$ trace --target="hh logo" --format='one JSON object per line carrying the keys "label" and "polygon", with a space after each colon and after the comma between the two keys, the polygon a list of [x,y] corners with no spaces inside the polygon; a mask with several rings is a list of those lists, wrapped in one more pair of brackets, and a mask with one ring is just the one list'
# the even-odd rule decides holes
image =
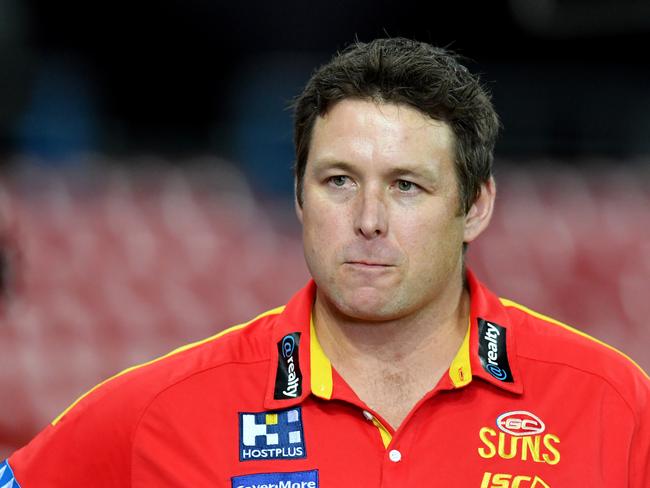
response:
{"label": "hh logo", "polygon": [[480,488],[552,488],[538,476],[515,475],[504,473],[495,473],[485,472],[483,478]]}
{"label": "hh logo", "polygon": [[264,459],[298,459],[306,456],[301,410],[299,406],[288,410],[256,413],[239,413],[240,433],[240,461],[246,461]]}

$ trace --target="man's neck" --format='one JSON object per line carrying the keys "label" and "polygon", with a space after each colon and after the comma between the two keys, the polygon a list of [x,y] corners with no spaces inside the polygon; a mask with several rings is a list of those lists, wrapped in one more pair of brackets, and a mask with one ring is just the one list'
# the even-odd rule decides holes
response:
{"label": "man's neck", "polygon": [[317,295],[314,311],[314,323],[319,342],[334,367],[363,401],[387,419],[396,428],[418,400],[434,387],[449,366],[460,346],[467,330],[469,311],[469,294],[460,283],[457,290],[447,290],[448,296],[431,303],[414,314],[381,322],[368,322],[343,316],[322,296]]}

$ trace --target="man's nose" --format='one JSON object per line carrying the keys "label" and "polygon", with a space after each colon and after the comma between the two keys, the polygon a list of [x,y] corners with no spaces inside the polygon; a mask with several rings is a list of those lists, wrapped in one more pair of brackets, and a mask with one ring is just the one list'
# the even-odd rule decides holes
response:
{"label": "man's nose", "polygon": [[357,201],[357,206],[355,227],[358,233],[369,239],[377,237],[386,234],[388,227],[388,214],[386,206],[385,196],[380,187],[376,188],[368,187],[361,192]]}

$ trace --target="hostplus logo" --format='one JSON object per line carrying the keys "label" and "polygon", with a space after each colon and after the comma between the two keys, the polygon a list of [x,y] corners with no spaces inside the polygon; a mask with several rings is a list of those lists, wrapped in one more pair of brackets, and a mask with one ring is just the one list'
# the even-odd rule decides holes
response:
{"label": "hostplus logo", "polygon": [[256,413],[239,413],[240,433],[240,461],[245,461],[267,459],[298,459],[306,457],[306,453],[302,420],[302,414],[299,406],[288,410]]}

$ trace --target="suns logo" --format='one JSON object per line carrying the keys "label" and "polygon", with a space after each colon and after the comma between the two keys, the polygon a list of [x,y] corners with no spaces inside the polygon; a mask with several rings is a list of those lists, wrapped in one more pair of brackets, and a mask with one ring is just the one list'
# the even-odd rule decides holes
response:
{"label": "suns logo", "polygon": [[485,459],[490,459],[496,456],[502,459],[519,459],[523,461],[531,460],[538,463],[544,463],[554,465],[560,462],[561,457],[559,449],[560,439],[554,434],[546,432],[546,426],[540,418],[528,411],[519,410],[504,413],[497,418],[496,423],[498,430],[491,427],[482,427],[479,432],[479,438],[482,444],[478,449],[478,455]]}

